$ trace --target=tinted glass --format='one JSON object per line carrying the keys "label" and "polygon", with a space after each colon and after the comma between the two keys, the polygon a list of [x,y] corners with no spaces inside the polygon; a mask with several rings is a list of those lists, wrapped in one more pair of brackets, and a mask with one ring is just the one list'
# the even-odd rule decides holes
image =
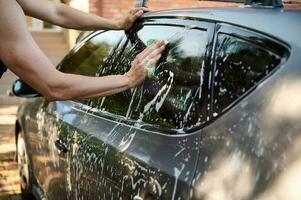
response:
{"label": "tinted glass", "polygon": [[[93,108],[101,109],[103,113],[118,115],[121,117],[125,117],[130,103],[133,96],[134,90],[127,90],[110,96],[91,99],[85,102],[88,105]],[[123,74],[130,70],[131,64],[135,57],[137,53],[136,51],[129,55],[125,53],[125,47],[128,43],[121,45],[117,48],[112,51],[111,55],[107,58],[103,64],[104,67],[98,68],[96,72],[96,76],[117,75]]]}
{"label": "tinted glass", "polygon": [[70,54],[66,56],[60,65],[59,68],[60,71],[67,73],[77,74],[89,76],[95,76],[97,71],[101,69],[104,65],[104,63],[110,54],[118,47],[122,40],[124,36],[124,31],[108,31],[99,34],[95,36],[91,39],[83,43],[79,46],[74,49]]}
{"label": "tinted glass", "polygon": [[[165,40],[169,42],[161,61],[156,68],[156,77],[146,81],[138,93],[138,97],[134,104],[135,108],[138,112],[133,112],[133,116],[145,122],[159,125],[163,127],[174,128],[179,129],[203,122],[206,114],[202,109],[203,104],[199,103],[204,100],[205,90],[201,94],[201,79],[203,78],[205,53],[207,41],[207,37],[206,30],[186,28],[182,27],[173,27],[147,26],[139,32],[138,37],[145,45],[149,39],[156,39]],[[153,33],[161,33],[159,34],[154,37]]]}
{"label": "tinted glass", "polygon": [[214,83],[214,115],[216,115],[222,111],[228,106],[245,93],[263,78],[280,63],[280,57],[264,48],[242,39],[226,34],[218,34],[216,52]]}
{"label": "tinted glass", "polygon": [[[124,73],[129,69],[132,61],[139,52],[146,48],[147,44],[150,39],[161,40],[165,40],[169,42],[165,52],[160,61],[156,66],[155,77],[145,80],[143,84],[139,87],[110,97],[101,98],[93,102],[93,106],[112,113],[124,116],[130,119],[137,120],[145,123],[157,125],[161,127],[178,129],[201,123],[206,119],[206,109],[203,108],[205,97],[208,93],[203,85],[204,81],[204,60],[207,41],[206,30],[185,28],[181,27],[157,25],[147,25],[137,32],[129,34],[126,46],[121,55],[111,61],[110,73]],[[108,70],[104,69],[100,74],[106,74]]]}

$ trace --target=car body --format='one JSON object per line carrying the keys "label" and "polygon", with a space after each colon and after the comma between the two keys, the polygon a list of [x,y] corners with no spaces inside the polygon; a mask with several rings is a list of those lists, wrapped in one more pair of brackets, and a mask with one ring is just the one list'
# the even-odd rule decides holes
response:
{"label": "car body", "polygon": [[290,195],[298,195],[298,181],[295,185],[292,180],[300,180],[301,107],[300,102],[301,64],[301,11],[275,8],[234,7],[236,8],[219,8],[170,10],[146,13],[129,31],[96,31],[82,37],[74,47],[58,66],[59,71],[90,76],[100,76],[125,73],[129,68],[132,60],[147,44],[149,40],[166,40],[170,43],[156,68],[155,77],[146,80],[140,87],[107,97],[75,101],[63,101],[47,102],[42,96],[29,99],[19,108],[16,126],[16,139],[21,134],[24,141],[29,176],[26,181],[28,189],[38,198],[55,199],[245,199],[292,199]]}

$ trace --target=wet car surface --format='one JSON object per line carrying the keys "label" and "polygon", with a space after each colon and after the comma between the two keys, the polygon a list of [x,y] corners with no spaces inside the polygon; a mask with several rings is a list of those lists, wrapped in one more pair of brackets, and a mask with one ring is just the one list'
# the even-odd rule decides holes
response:
{"label": "wet car surface", "polygon": [[223,8],[219,9],[187,9],[146,13],[130,31],[96,31],[82,38],[75,47],[63,60],[58,67],[61,72],[93,76],[100,76],[126,73],[136,54],[145,48],[149,40],[167,40],[168,45],[160,61],[156,66],[155,76],[147,80],[139,87],[112,96],[78,101],[64,101],[48,102],[42,97],[31,98],[19,108],[17,127],[18,138],[24,139],[26,156],[24,163],[29,167],[28,177],[25,170],[23,192],[32,192],[37,198],[56,199],[253,199],[264,199],[271,198],[290,199],[286,188],[295,189],[296,185],[287,180],[293,177],[301,178],[300,167],[301,158],[296,152],[300,151],[301,135],[301,108],[300,77],[301,29],[300,24],[301,12],[292,10],[255,8]]}

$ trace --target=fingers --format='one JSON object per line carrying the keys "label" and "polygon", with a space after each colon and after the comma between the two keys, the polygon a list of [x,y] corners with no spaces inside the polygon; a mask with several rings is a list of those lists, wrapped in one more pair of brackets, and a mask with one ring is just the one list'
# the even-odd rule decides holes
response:
{"label": "fingers", "polygon": [[154,50],[146,56],[146,59],[151,59],[157,56],[157,55],[162,54],[162,53],[165,49],[165,46],[161,46],[160,48]]}
{"label": "fingers", "polygon": [[131,9],[129,13],[130,15],[130,21],[133,22],[138,18],[145,12],[147,12],[150,10],[144,7],[138,7],[140,8],[135,8]]}
{"label": "fingers", "polygon": [[134,8],[130,10],[131,15],[132,14],[135,13],[140,10],[142,10],[144,12],[148,12],[151,10],[145,7],[136,7],[138,8]]}
{"label": "fingers", "polygon": [[[134,75],[139,77],[139,74],[145,74],[146,70],[151,67],[155,65],[159,60],[161,57],[163,50],[164,52],[165,46],[165,42],[163,41],[156,41],[154,44],[147,48],[142,52],[136,56],[136,57],[132,63],[132,70],[134,70],[133,72]],[[132,73],[128,73],[131,74],[133,74]]]}
{"label": "fingers", "polygon": [[137,20],[135,19],[138,19],[144,12],[148,12],[149,10],[149,9],[142,7],[138,7],[140,8],[134,8],[131,10],[130,10],[129,14],[130,12],[130,21],[133,22]]}
{"label": "fingers", "polygon": [[143,13],[143,10],[139,10],[137,11],[132,14],[131,13],[130,20],[131,22],[135,22],[137,18],[138,19]]}
{"label": "fingers", "polygon": [[150,54],[154,53],[156,54],[157,52],[156,51],[162,52],[165,48],[165,42],[163,41],[158,41],[154,42],[154,44],[147,48],[139,54],[143,58],[150,55]]}
{"label": "fingers", "polygon": [[149,67],[154,67],[161,57],[163,50],[164,52],[165,46],[165,42],[163,41],[157,41],[151,46],[147,48],[142,52],[136,56],[131,65],[132,65],[131,69],[126,74],[127,77],[129,77],[130,83],[130,87],[135,87],[141,83],[146,77],[151,78],[154,74],[154,72],[148,70],[153,69]]}
{"label": "fingers", "polygon": [[164,50],[164,46],[161,46],[160,48],[153,50],[150,54],[146,56],[140,55],[141,61],[140,61],[142,66],[144,66],[146,68],[150,67],[156,64],[161,57],[162,53]]}
{"label": "fingers", "polygon": [[165,46],[161,46],[158,48],[153,48],[149,47],[149,49],[146,49],[146,51],[139,55],[138,56],[140,64],[145,68],[151,67],[152,66],[156,64],[160,58],[165,48]]}
{"label": "fingers", "polygon": [[161,57],[161,54],[157,55],[151,59],[147,60],[147,61],[144,65],[145,68],[148,68],[153,66],[158,62]]}

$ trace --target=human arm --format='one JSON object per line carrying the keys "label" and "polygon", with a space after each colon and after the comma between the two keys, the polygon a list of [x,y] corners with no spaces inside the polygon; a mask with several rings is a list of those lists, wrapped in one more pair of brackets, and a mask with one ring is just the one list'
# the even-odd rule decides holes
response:
{"label": "human arm", "polygon": [[82,30],[95,30],[99,29],[106,30],[127,29],[130,28],[136,19],[143,14],[143,12],[148,10],[145,8],[136,8],[132,9],[129,13],[122,18],[118,20],[114,20],[105,18],[90,14],[80,11],[62,3],[53,2],[46,0],[18,0],[19,4],[27,15],[43,20],[48,22],[62,27],[67,28]]}
{"label": "human arm", "polygon": [[99,96],[105,96],[117,93],[139,85],[145,78],[146,67],[150,66],[159,60],[161,53],[164,49],[164,43],[160,42],[142,52],[133,62],[130,71],[123,75],[119,75],[100,77],[89,77],[62,73],[56,70],[54,66],[38,47],[31,36],[27,28],[23,12],[19,5],[14,1],[0,0],[0,11],[1,15],[0,20],[0,59],[16,74],[23,80],[39,92],[49,100],[57,100],[76,99],[89,98]]}

